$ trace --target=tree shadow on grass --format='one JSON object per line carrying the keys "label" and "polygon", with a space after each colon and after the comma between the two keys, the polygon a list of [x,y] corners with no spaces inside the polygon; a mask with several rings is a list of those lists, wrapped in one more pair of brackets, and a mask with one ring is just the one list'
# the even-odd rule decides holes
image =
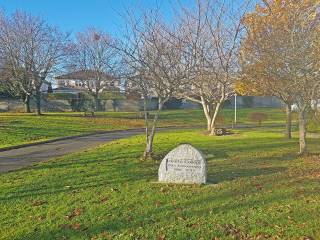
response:
{"label": "tree shadow on grass", "polygon": [[[112,156],[110,156],[110,153],[106,152],[106,158],[98,157],[94,155],[89,155],[84,158],[78,153],[77,153],[68,159],[64,160],[64,156],[51,159],[29,166],[25,168],[15,170],[15,172],[23,172],[27,170],[36,170],[40,171],[45,170],[53,170],[61,168],[64,169],[64,168],[87,167],[93,165],[99,165],[103,164],[103,166],[108,167],[118,167],[124,163],[121,160],[128,158],[128,153],[124,153],[118,152]],[[135,158],[135,156],[139,156],[141,152],[140,150],[130,151],[131,158]],[[90,151],[99,150],[101,147],[98,146],[97,148],[86,150],[83,152]]]}
{"label": "tree shadow on grass", "polygon": [[287,170],[287,168],[283,167],[270,167],[266,168],[255,168],[245,169],[247,168],[237,169],[239,168],[233,169],[224,170],[217,172],[209,172],[207,177],[209,183],[215,184],[226,181],[232,181],[238,179],[238,178],[249,177],[259,176],[266,175],[283,172]]}
{"label": "tree shadow on grass", "polygon": [[[143,173],[143,175],[139,174],[123,176],[116,176],[114,177],[106,175],[102,176],[100,174],[99,179],[94,179],[86,177],[80,177],[81,182],[70,182],[70,178],[78,178],[74,181],[79,181],[79,176],[73,176],[69,177],[67,182],[62,176],[60,179],[63,184],[51,185],[42,183],[42,186],[33,187],[35,185],[26,186],[22,189],[17,189],[13,192],[7,192],[6,196],[0,197],[0,201],[20,200],[31,197],[36,198],[42,198],[46,196],[61,194],[70,194],[74,192],[91,189],[103,187],[107,189],[111,189],[114,187],[119,187],[119,184],[123,184],[125,183],[132,182],[143,179],[149,179],[153,177],[153,173],[148,173],[150,174]],[[121,188],[118,190],[121,191]]]}
{"label": "tree shadow on grass", "polygon": [[[290,194],[281,192],[274,194],[266,195],[262,198],[247,199],[246,201],[235,201],[236,197],[235,192],[231,191],[217,191],[211,192],[214,194],[207,194],[197,195],[196,198],[187,198],[179,202],[178,205],[174,205],[170,202],[170,198],[160,206],[156,206],[150,208],[151,201],[146,203],[149,207],[142,212],[134,213],[130,212],[125,212],[126,207],[118,210],[122,213],[117,217],[112,217],[108,219],[104,219],[100,222],[93,223],[89,221],[80,224],[80,228],[76,230],[59,226],[49,227],[42,231],[38,231],[16,238],[21,240],[27,237],[31,239],[60,239],[64,236],[76,239],[91,238],[105,232],[117,235],[124,232],[128,233],[131,228],[133,230],[141,227],[146,229],[150,227],[153,231],[157,231],[155,225],[160,218],[163,222],[164,215],[166,223],[161,223],[167,225],[174,224],[180,217],[180,221],[185,221],[181,227],[188,231],[191,231],[188,226],[190,223],[188,219],[209,218],[216,214],[226,214],[232,212],[243,212],[244,215],[247,210],[252,211],[252,207],[263,208],[266,203],[269,205],[278,203],[280,204],[287,201],[291,198]],[[238,220],[223,218],[220,222],[228,221],[233,222]],[[157,234],[164,233],[159,228]],[[221,202],[227,203],[220,206]],[[182,209],[177,212],[177,207]],[[188,192],[188,189],[183,190]],[[133,216],[130,218],[127,216]]]}
{"label": "tree shadow on grass", "polygon": [[[107,162],[105,160],[100,162],[105,164],[93,169],[85,169],[91,166],[97,165],[97,161],[86,163],[73,163],[49,164],[42,164],[36,167],[39,168],[32,167],[33,170],[39,170],[40,175],[36,182],[34,182],[30,185],[23,185],[23,189],[19,188],[12,191],[8,192],[6,196],[0,197],[0,201],[16,200],[20,200],[27,197],[43,197],[48,195],[64,193],[68,194],[74,191],[84,190],[102,187],[111,188],[123,184],[143,180],[141,179],[149,180],[155,177],[156,173],[154,171],[150,171],[150,166],[145,166],[148,168],[132,168],[132,166],[126,165],[122,166],[123,171],[119,172],[119,164],[116,162]],[[69,168],[68,170],[51,178],[47,179],[47,175],[41,176],[41,172],[44,168],[54,172],[59,172],[59,168]],[[21,175],[26,169],[24,170],[19,170]],[[77,169],[71,169],[71,168],[81,167]],[[47,181],[42,181],[44,177]]]}
{"label": "tree shadow on grass", "polygon": [[[56,194],[72,191],[65,188],[66,183],[72,186],[72,190],[78,190],[104,186],[109,185],[115,185],[137,181],[144,179],[149,180],[158,178],[155,163],[142,163],[146,167],[139,166],[136,161],[130,162],[131,161],[124,162],[120,160],[128,158],[128,154],[134,156],[139,154],[140,150],[128,153],[118,153],[112,157],[108,155],[108,159],[94,159],[95,155],[89,156],[83,159],[73,160],[77,155],[73,156],[71,160],[60,161],[56,159],[52,162],[36,165],[29,168],[36,172],[34,174],[40,173],[44,170],[48,170],[59,173],[60,169],[67,170],[51,180],[59,183],[56,185],[44,184],[39,178],[39,187],[35,188],[33,186],[29,188],[24,185],[25,190],[19,190],[11,193],[8,197],[0,198],[0,200],[19,199],[26,197],[43,196],[50,194]],[[235,166],[229,166],[221,171],[217,171],[214,166],[211,170],[209,163],[208,182],[214,184],[226,181],[232,181],[239,178],[272,174],[282,172],[287,169],[283,167],[245,168],[238,168]],[[228,158],[227,150],[218,150],[213,149],[212,152],[216,158]],[[281,156],[268,158],[267,160],[282,160]],[[18,174],[23,174],[28,169],[18,170]],[[258,158],[254,161],[258,162],[263,160],[263,158]],[[212,151],[206,151],[207,155]],[[119,174],[119,169],[123,170]],[[133,168],[132,164],[137,166]],[[79,184],[79,177],[81,181]]]}

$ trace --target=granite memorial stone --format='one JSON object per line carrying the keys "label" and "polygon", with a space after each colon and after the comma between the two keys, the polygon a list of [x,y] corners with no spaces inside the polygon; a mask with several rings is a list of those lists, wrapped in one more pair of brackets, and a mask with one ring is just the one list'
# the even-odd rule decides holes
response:
{"label": "granite memorial stone", "polygon": [[200,184],[205,184],[207,179],[207,172],[206,161],[201,152],[192,146],[188,144],[182,144],[168,153],[162,161],[160,165],[158,173],[160,182],[177,183]]}

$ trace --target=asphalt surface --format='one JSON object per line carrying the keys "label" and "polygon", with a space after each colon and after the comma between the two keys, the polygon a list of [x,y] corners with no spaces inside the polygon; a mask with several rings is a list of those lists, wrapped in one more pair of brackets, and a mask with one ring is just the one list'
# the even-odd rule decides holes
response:
{"label": "asphalt surface", "polygon": [[65,155],[71,153],[80,151],[85,150],[92,147],[95,147],[108,142],[133,136],[145,133],[143,129],[134,129],[132,130],[124,130],[114,131],[106,133],[101,133],[93,135],[87,136],[82,136],[70,139],[65,140],[61,140],[49,143],[45,143],[33,146],[29,146],[11,150],[0,152],[0,173],[2,173],[14,170],[28,166],[38,162],[44,161],[53,158]]}

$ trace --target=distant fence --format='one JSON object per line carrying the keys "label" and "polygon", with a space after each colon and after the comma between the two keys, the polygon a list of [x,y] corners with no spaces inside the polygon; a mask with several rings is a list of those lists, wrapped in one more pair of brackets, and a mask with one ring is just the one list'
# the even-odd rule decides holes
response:
{"label": "distant fence", "polygon": [[[44,95],[42,102],[42,110],[45,112],[58,112],[79,111],[83,111],[87,108],[93,108],[94,111],[97,111],[94,100],[92,99],[72,97],[67,98],[63,97],[56,98],[51,96]],[[132,111],[143,111],[143,100],[121,99],[103,99],[103,98],[99,100],[99,111],[127,112]],[[264,107],[279,108],[283,106],[280,100],[274,97],[253,97],[241,96],[237,98],[237,108],[251,108]],[[0,112],[24,112],[24,105],[22,101],[18,99],[6,98],[2,98],[0,101]],[[194,109],[201,108],[200,104],[184,100],[176,99],[172,99],[165,104],[165,109]],[[148,108],[150,110],[157,109],[158,105],[157,98],[154,98],[149,101]],[[227,108],[233,108],[235,103],[234,100],[234,96],[225,102],[224,107]],[[31,101],[31,107],[35,109],[35,102],[33,98]]]}
{"label": "distant fence", "polygon": [[[108,99],[99,99],[99,109],[96,109],[95,104],[92,100],[85,100],[76,98],[62,99],[47,99],[43,98],[41,104],[42,111],[47,112],[64,112],[92,110],[95,111],[125,112],[142,111],[143,107],[143,103],[141,100],[137,100],[115,99],[116,100]],[[0,99],[0,112],[24,112],[24,104],[21,100],[17,99]],[[148,109],[152,110],[157,108],[157,100],[152,100],[148,105]],[[32,109],[36,109],[36,104],[34,99],[31,99],[30,104]]]}

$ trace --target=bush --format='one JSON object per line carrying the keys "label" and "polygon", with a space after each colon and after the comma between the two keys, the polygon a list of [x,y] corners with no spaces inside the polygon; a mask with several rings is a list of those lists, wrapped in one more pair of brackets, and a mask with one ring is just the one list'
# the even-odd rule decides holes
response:
{"label": "bush", "polygon": [[73,111],[76,111],[81,112],[79,111],[88,112],[93,112],[95,108],[95,103],[94,98],[90,95],[86,93],[78,93],[75,98],[69,99],[69,102]]}
{"label": "bush", "polygon": [[320,111],[318,110],[314,111],[311,111],[311,115],[310,119],[308,123],[308,130],[311,132],[316,132],[320,130]]}
{"label": "bush", "polygon": [[121,92],[109,92],[105,91],[101,93],[99,93],[99,98],[103,100],[122,100],[126,99],[126,96],[125,95],[120,93]]}
{"label": "bush", "polygon": [[249,119],[250,121],[258,123],[258,125],[261,125],[264,120],[265,122],[268,118],[267,114],[263,113],[255,112],[253,112],[249,114]]}
{"label": "bush", "polygon": [[164,109],[180,109],[182,104],[182,99],[172,98],[168,100],[164,105]]}
{"label": "bush", "polygon": [[70,100],[74,98],[77,98],[77,94],[71,93],[54,93],[50,94],[43,94],[43,96],[46,96],[48,100]]}
{"label": "bush", "polygon": [[6,99],[10,99],[17,98],[17,97],[12,95],[5,87],[0,84],[0,98]]}

